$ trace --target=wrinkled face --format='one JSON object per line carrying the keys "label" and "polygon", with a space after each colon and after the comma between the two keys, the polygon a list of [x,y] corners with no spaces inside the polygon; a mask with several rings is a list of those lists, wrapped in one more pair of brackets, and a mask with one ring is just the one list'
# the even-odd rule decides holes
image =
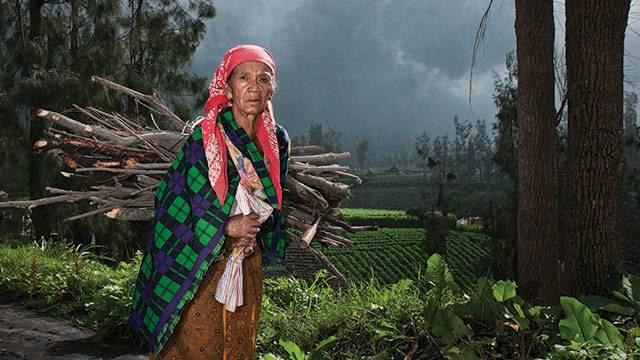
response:
{"label": "wrinkled face", "polygon": [[273,95],[275,90],[274,84],[274,76],[268,66],[261,62],[253,61],[248,61],[237,65],[228,81],[225,94],[232,102],[234,110],[246,115],[259,115],[265,110],[268,102]]}

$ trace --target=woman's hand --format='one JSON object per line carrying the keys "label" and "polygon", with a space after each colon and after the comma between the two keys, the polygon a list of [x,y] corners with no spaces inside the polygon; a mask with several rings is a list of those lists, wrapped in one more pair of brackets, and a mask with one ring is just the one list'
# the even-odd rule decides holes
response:
{"label": "woman's hand", "polygon": [[251,255],[254,251],[254,250],[257,245],[257,243],[256,238],[237,238],[234,242],[234,247],[240,247],[244,248],[244,255],[247,256]]}
{"label": "woman's hand", "polygon": [[230,237],[237,238],[236,242],[244,238],[253,239],[255,244],[255,238],[260,230],[259,228],[258,215],[252,213],[248,215],[239,215],[231,217],[226,227],[225,234]]}

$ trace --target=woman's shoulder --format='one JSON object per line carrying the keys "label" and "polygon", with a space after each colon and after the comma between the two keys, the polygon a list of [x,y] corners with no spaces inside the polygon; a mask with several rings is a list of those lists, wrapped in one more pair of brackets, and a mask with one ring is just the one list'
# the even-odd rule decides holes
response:
{"label": "woman's shoulder", "polygon": [[279,124],[276,124],[275,130],[278,143],[278,144],[280,148],[288,148],[289,146],[290,139],[288,133],[284,127]]}

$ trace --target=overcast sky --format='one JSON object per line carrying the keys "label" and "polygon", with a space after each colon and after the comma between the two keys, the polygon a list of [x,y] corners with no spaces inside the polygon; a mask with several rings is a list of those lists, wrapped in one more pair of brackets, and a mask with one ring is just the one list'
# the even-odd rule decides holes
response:
{"label": "overcast sky", "polygon": [[[469,74],[474,36],[488,0],[236,0],[231,1],[214,1],[218,16],[208,22],[206,34],[192,62],[192,71],[210,78],[226,50],[238,44],[251,43],[266,47],[273,53],[278,67],[277,77],[279,88],[274,100],[277,121],[285,126],[293,136],[306,132],[311,121],[319,122],[344,133],[343,140],[347,149],[357,136],[366,134],[380,146],[386,147],[403,143],[411,149],[417,133],[426,130],[432,137],[451,132],[453,115],[466,119],[484,118],[493,121],[496,110],[492,100],[494,72],[504,73],[504,54],[515,49],[514,10],[513,0],[496,0],[492,8],[485,40],[474,75],[472,105],[468,101]],[[559,41],[565,35],[562,2],[556,1],[556,28]],[[627,53],[637,55],[640,48],[637,35],[628,36]],[[637,21],[637,11],[632,11],[632,22]]]}

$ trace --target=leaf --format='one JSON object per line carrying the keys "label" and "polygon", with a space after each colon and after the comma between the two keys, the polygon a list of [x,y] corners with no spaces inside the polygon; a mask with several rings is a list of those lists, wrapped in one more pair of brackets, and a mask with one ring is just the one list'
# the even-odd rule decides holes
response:
{"label": "leaf", "polygon": [[625,290],[627,290],[627,294],[632,301],[639,303],[640,301],[640,277],[632,274],[626,274],[625,276],[627,279]]}
{"label": "leaf", "polygon": [[606,311],[612,313],[619,314],[627,316],[631,316],[636,312],[632,307],[626,306],[617,301],[617,300],[595,295],[591,295],[589,296],[581,297],[580,301],[589,307],[593,311],[597,311],[601,310]]}
{"label": "leaf", "polygon": [[478,356],[476,355],[474,351],[467,348],[452,347],[447,349],[444,354],[447,360],[479,360]]}
{"label": "leaf", "polygon": [[267,353],[261,358],[264,360],[282,360],[281,358],[271,353]]}
{"label": "leaf", "polygon": [[496,319],[502,318],[505,311],[504,306],[496,301],[492,293],[492,282],[485,277],[481,277],[476,279],[475,291],[470,296],[470,300],[466,303],[454,305],[456,313],[465,316],[469,316],[476,320],[480,321],[489,326],[494,326]]}
{"label": "leaf", "polygon": [[280,338],[279,343],[287,352],[292,360],[305,360],[308,358],[307,357],[304,353],[299,347],[298,345],[291,341],[287,341]]}
{"label": "leaf", "polygon": [[313,354],[314,355],[318,352],[323,348],[328,345],[336,341],[337,339],[337,337],[332,335],[322,341],[315,346],[312,353],[312,358],[314,357]]}
{"label": "leaf", "polygon": [[505,281],[501,280],[496,282],[493,286],[493,295],[495,299],[499,302],[504,302],[515,297],[516,295],[516,288],[517,286],[515,282],[511,281]]}
{"label": "leaf", "polygon": [[560,300],[561,305],[565,313],[565,318],[561,319],[559,323],[560,333],[561,337],[568,341],[575,341],[581,343],[583,343],[594,339],[594,337],[600,326],[594,314],[590,311],[588,307],[581,303],[577,299],[570,297],[561,297]]}
{"label": "leaf", "polygon": [[435,253],[429,257],[427,261],[427,280],[433,284],[437,288],[444,288],[444,285],[455,284],[454,279],[452,274],[449,270],[445,262],[440,254]]}
{"label": "leaf", "polygon": [[467,333],[467,328],[461,318],[449,310],[439,310],[436,315],[432,325],[432,330],[433,334],[441,338],[444,343],[448,344],[452,344]]}
{"label": "leaf", "polygon": [[601,328],[597,331],[594,338],[604,345],[615,347],[619,349],[624,349],[624,340],[620,332],[612,323],[605,319],[600,319]]}

